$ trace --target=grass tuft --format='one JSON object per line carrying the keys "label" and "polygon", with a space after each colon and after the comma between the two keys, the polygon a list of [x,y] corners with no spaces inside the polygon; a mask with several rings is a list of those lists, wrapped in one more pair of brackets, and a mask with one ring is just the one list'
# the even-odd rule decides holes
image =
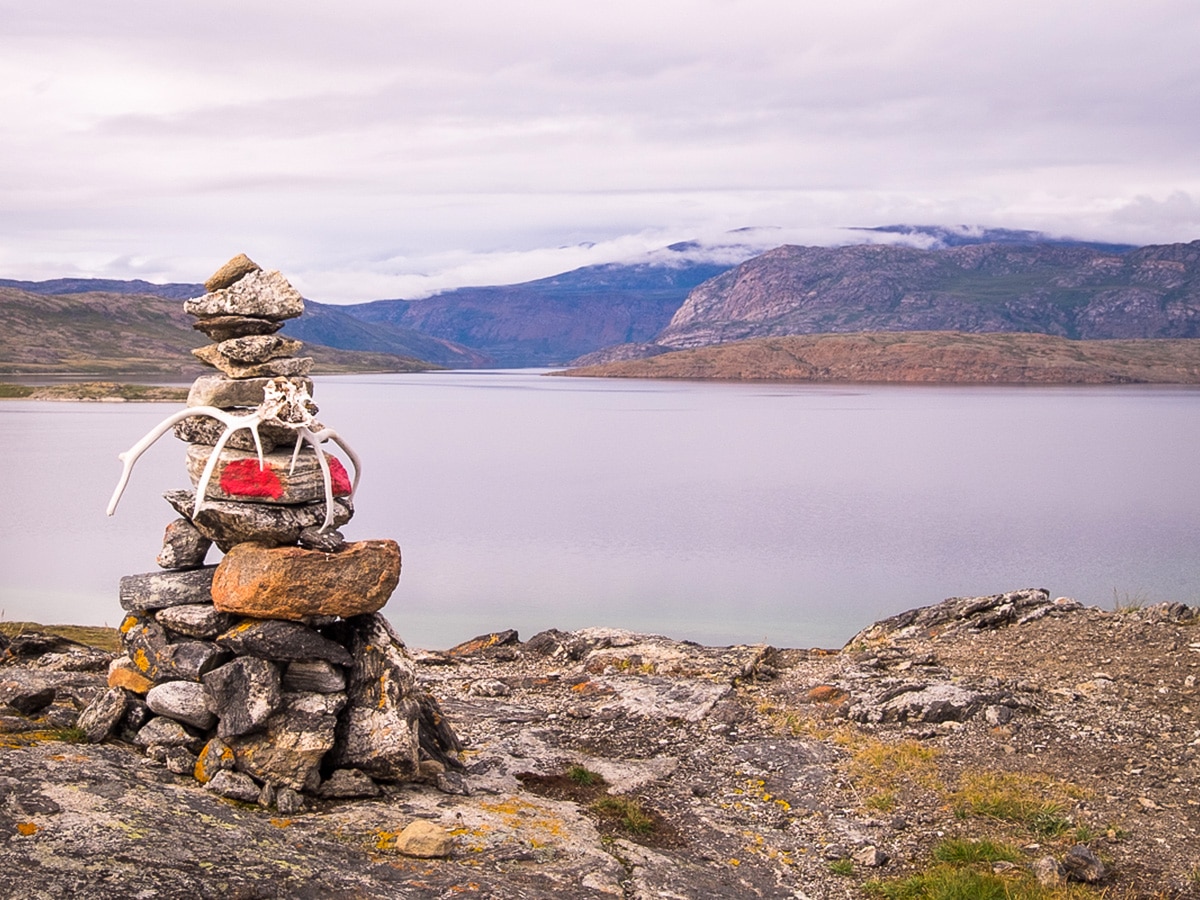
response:
{"label": "grass tuft", "polygon": [[1040,837],[1057,837],[1067,832],[1073,826],[1067,811],[1069,802],[1083,797],[1084,793],[1074,786],[1042,775],[985,772],[964,774],[957,791],[950,798],[955,814],[960,818],[979,816],[1022,825]]}
{"label": "grass tuft", "polygon": [[582,786],[590,786],[604,783],[603,777],[598,773],[592,771],[580,765],[575,765],[568,768],[566,775],[573,782]]}
{"label": "grass tuft", "polygon": [[654,830],[654,821],[643,809],[639,801],[633,798],[609,795],[598,800],[592,805],[592,809],[603,817],[617,821],[620,826],[631,833],[642,835],[648,834]]}

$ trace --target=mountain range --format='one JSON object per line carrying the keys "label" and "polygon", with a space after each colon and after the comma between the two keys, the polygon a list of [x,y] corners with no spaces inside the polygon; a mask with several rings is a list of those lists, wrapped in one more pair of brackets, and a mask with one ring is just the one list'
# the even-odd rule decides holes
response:
{"label": "mountain range", "polygon": [[[1072,338],[1190,338],[1200,336],[1200,242],[1143,247],[1075,241],[1027,231],[898,225],[856,231],[869,242],[830,247],[779,246],[762,253],[735,233],[716,255],[700,242],[684,242],[634,261],[591,266],[521,284],[459,288],[417,300],[390,299],[347,305],[307,302],[305,316],[287,323],[283,332],[306,342],[317,356],[338,350],[374,353],[373,359],[344,357],[341,366],[377,367],[401,357],[456,368],[542,366],[651,356],[676,349],[779,335],[885,331],[1038,332]],[[200,284],[157,285],[142,281],[59,279],[39,282],[0,280],[0,370],[51,372],[65,360],[104,356],[116,367],[123,356],[144,372],[205,341],[192,330],[178,300],[204,292]]]}

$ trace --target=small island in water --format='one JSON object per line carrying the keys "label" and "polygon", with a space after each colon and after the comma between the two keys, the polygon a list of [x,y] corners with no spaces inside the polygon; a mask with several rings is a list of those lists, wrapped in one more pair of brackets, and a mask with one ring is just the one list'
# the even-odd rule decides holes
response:
{"label": "small island in water", "polygon": [[553,374],[592,377],[608,377],[887,383],[1048,384],[1200,384],[1200,339],[1075,340],[1035,333],[877,332],[863,333],[796,335],[752,339],[660,353],[652,356],[570,368]]}

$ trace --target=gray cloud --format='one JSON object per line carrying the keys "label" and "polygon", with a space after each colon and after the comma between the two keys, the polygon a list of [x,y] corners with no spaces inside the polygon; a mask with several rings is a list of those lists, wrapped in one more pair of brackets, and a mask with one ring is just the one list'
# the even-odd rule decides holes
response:
{"label": "gray cloud", "polygon": [[607,4],[589,10],[551,0],[433,5],[362,2],[340,5],[264,0],[206,5],[73,2],[32,6],[0,1],[7,28],[0,37],[0,112],[8,126],[0,189],[0,271],[12,278],[78,274],[197,280],[239,250],[285,271],[317,300],[350,300],[409,295],[458,284],[518,280],[745,225],[776,225],[814,243],[845,239],[838,227],[902,222],[981,223],[1136,242],[1194,239],[1200,176],[1193,162],[1200,135],[1200,60],[1191,45],[1200,28],[1200,8],[1188,0],[978,3],[850,0],[827,5],[741,0]]}

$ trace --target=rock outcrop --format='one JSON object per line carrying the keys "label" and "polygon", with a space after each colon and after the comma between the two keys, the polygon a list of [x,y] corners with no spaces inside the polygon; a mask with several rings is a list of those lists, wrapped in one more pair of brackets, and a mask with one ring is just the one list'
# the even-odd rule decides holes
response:
{"label": "rock outcrop", "polygon": [[[247,720],[193,753],[194,726],[132,706],[148,756],[122,741],[68,745],[50,738],[105,692],[105,654],[33,633],[14,639],[0,667],[0,863],[21,876],[20,896],[35,898],[122,892],[194,897],[549,897],[859,898],[875,880],[899,892],[904,881],[951,870],[997,895],[1031,893],[1038,885],[1095,884],[1113,896],[1193,896],[1199,814],[1200,610],[1179,603],[1105,611],[1024,589],[986,597],[957,598],[892,617],[860,632],[841,650],[714,647],[609,629],[549,630],[523,641],[512,631],[479,636],[450,650],[409,653],[414,698],[432,690],[443,702],[422,707],[421,736],[434,735],[443,712],[462,733],[466,770],[453,770],[423,755],[417,781],[393,781],[337,768],[310,794],[309,772],[336,693],[377,676],[382,658],[352,673],[337,664],[242,658],[223,686]],[[183,715],[197,689],[185,686],[153,697]],[[253,770],[286,766],[290,774],[265,786]],[[276,719],[280,709],[313,724],[298,732]],[[357,640],[395,647],[373,626]],[[27,714],[3,704],[28,694]]]}

